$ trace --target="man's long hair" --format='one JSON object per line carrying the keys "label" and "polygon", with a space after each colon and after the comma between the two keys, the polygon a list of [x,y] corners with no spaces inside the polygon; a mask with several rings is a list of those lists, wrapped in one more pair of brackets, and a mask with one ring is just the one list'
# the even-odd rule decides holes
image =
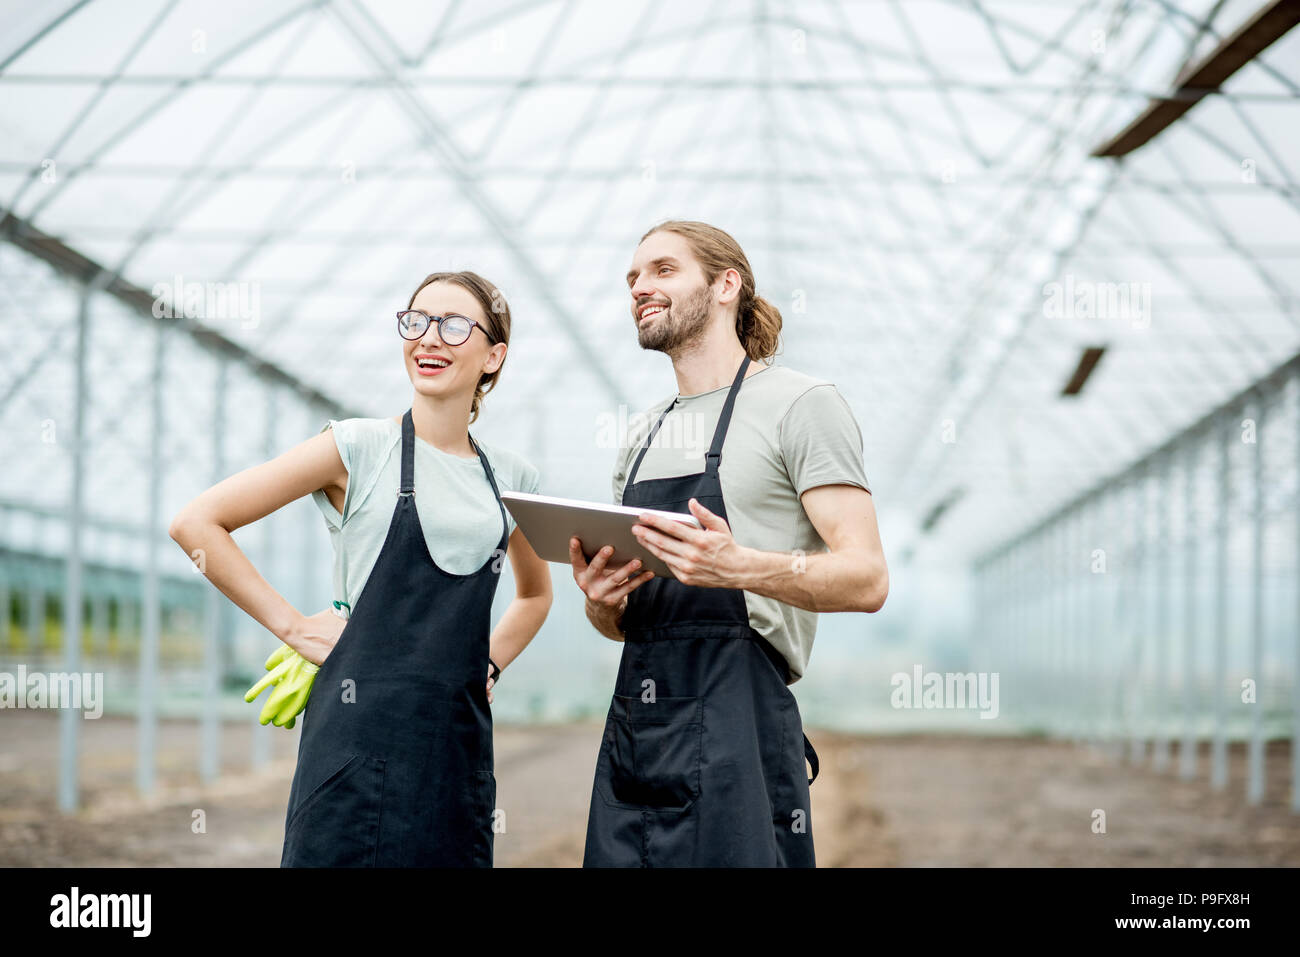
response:
{"label": "man's long hair", "polygon": [[754,361],[770,359],[779,349],[782,317],[778,309],[767,300],[756,294],[754,276],[746,255],[733,237],[721,229],[702,222],[670,220],[658,224],[645,233],[640,242],[658,231],[670,231],[686,239],[703,270],[707,282],[711,285],[726,268],[735,268],[741,277],[741,288],[736,319],[736,333],[749,358]]}

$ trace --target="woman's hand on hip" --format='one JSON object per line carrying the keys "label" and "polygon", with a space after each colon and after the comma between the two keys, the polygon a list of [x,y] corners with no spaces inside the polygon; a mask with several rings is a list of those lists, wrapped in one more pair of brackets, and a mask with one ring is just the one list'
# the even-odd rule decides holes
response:
{"label": "woman's hand on hip", "polygon": [[340,617],[330,608],[309,616],[301,616],[285,642],[312,664],[320,665],[327,658],[347,624],[347,620]]}

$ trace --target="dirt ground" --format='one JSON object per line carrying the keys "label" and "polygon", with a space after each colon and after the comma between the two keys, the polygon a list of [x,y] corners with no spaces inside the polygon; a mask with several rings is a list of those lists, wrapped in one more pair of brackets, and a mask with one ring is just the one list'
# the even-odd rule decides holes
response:
{"label": "dirt ground", "polygon": [[[1278,742],[1269,746],[1267,799],[1253,808],[1245,800],[1245,748],[1231,749],[1229,787],[1217,793],[1208,785],[1208,747],[1201,750],[1199,778],[1192,782],[1119,762],[1089,748],[1048,740],[936,736],[876,737],[813,730],[809,733],[821,757],[821,773],[813,787],[812,823],[820,866],[1300,866],[1300,815],[1288,812],[1290,745]],[[251,726],[229,722],[222,728],[223,776],[210,786],[200,786],[197,768],[198,727],[194,722],[162,721],[158,738],[158,788],[148,800],[135,794],[135,723],[111,717],[82,722],[82,811],[62,816],[56,808],[58,721],[54,713],[7,711],[0,715],[0,866],[276,866],[278,860],[298,732],[258,728],[271,739],[271,762],[257,772],[249,769]],[[505,812],[505,833],[496,835],[497,866],[579,866],[600,724],[535,727],[497,726],[495,742],[499,808]],[[1105,833],[1093,833],[1097,810],[1105,814]],[[205,830],[194,833],[195,810],[203,810]]]}

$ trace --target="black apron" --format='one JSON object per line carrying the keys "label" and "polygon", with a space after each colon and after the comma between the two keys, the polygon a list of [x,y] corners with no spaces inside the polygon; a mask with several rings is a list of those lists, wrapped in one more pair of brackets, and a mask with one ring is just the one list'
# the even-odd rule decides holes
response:
{"label": "black apron", "polygon": [[[506,515],[489,462],[470,436],[502,513],[503,533],[497,549],[479,570],[464,576],[441,570],[428,551],[414,499],[414,427],[409,409],[402,420],[401,486],[385,542],[340,638],[319,669],[303,718],[297,765],[288,805],[281,866],[492,866],[495,791],[491,714],[486,695],[491,608],[508,534]],[[454,507],[455,502],[429,503],[428,507]]]}
{"label": "black apron", "polygon": [[[675,579],[656,576],[630,593],[622,621],[625,640],[596,769],[585,847],[584,866],[815,866],[806,758],[817,776],[817,757],[803,732],[796,701],[787,686],[788,667],[783,657],[750,625],[743,590],[683,585]],[[622,498],[622,504],[689,513],[690,497],[724,519],[727,515],[719,478],[721,453],[735,401],[750,361],[746,356],[730,388],[701,473],[634,482],[643,457],[674,401],[653,426],[631,469]]]}

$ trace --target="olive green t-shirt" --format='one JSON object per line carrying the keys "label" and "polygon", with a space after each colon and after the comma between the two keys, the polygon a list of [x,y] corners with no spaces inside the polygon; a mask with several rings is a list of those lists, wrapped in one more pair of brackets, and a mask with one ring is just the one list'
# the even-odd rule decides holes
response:
{"label": "olive green t-shirt", "polygon": [[[825,551],[827,547],[803,509],[799,496],[808,489],[827,484],[850,484],[870,492],[863,461],[863,437],[853,413],[834,385],[783,366],[761,366],[742,381],[722,449],[719,475],[730,528],[738,544],[762,550],[787,553]],[[704,460],[731,383],[709,392],[681,397],[652,440],[635,478],[639,481],[692,474],[705,470]],[[748,591],[744,593],[750,624],[788,661],[792,683],[802,677],[810,657],[818,614]],[[673,400],[672,395],[656,403],[647,413],[632,417],[616,457],[612,483],[614,501],[621,504],[627,474],[652,425]]]}

